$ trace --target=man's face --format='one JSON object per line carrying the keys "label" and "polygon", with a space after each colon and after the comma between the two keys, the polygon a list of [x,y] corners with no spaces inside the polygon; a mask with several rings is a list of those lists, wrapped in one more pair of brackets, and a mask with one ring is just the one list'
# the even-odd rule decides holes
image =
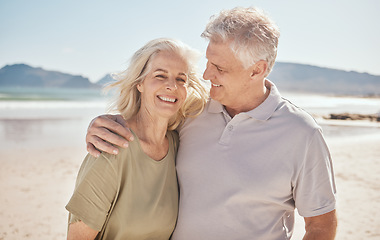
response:
{"label": "man's face", "polygon": [[203,79],[211,81],[211,87],[210,94],[211,98],[219,102],[228,108],[240,108],[239,104],[244,101],[244,97],[248,88],[247,84],[250,79],[251,74],[249,69],[244,69],[241,61],[236,58],[229,46],[229,42],[226,43],[209,41],[210,42],[206,51],[207,64],[206,69],[203,75]]}

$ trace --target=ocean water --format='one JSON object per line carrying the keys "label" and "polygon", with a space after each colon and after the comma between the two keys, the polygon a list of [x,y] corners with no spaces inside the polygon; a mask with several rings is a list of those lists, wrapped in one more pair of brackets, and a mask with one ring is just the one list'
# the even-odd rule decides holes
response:
{"label": "ocean water", "polygon": [[0,101],[9,100],[23,100],[27,101],[29,100],[33,101],[54,100],[79,100],[98,99],[103,96],[101,89],[73,89],[51,88],[20,88],[14,87],[12,88],[0,88]]}
{"label": "ocean water", "polygon": [[[87,128],[91,120],[95,117],[106,112],[107,105],[110,98],[106,96],[99,90],[45,89],[41,89],[37,91],[34,89],[23,89],[22,91],[15,89],[0,89],[0,150],[6,148],[16,148],[24,146],[44,147],[49,146],[64,146],[83,145]],[[309,94],[283,93],[283,96],[295,104],[312,114],[319,115],[326,115],[332,113],[345,113],[378,114],[380,111],[380,98],[374,98],[337,97]],[[333,124],[332,120],[331,122],[321,124],[325,134],[330,137],[339,136],[353,136],[359,134],[368,134],[380,131],[380,125],[367,123],[359,125],[351,124]]]}
{"label": "ocean water", "polygon": [[13,88],[0,89],[0,119],[73,119],[84,118],[91,115],[105,113],[106,108],[109,97],[102,93],[101,89],[45,89],[25,88],[21,89]]}
{"label": "ocean water", "polygon": [[367,98],[344,96],[331,96],[311,94],[299,93],[290,93],[286,92],[281,94],[287,99],[298,106],[313,114],[320,115],[325,115],[333,113],[346,113],[369,114],[380,114],[380,98]]}
{"label": "ocean water", "polygon": [[[58,118],[62,117],[69,118],[75,118],[82,117],[96,113],[104,113],[110,98],[110,96],[105,95],[100,89],[40,89],[28,88],[24,89],[10,88],[4,88],[0,90],[0,119],[39,118]],[[332,113],[343,113],[380,114],[380,98],[342,97],[300,93],[283,92],[282,95],[291,102],[312,114],[319,115],[326,115]]]}
{"label": "ocean water", "polygon": [[287,99],[316,117],[317,122],[321,125],[324,135],[329,138],[354,137],[360,135],[376,134],[380,133],[380,122],[358,121],[349,121],[325,120],[321,117],[334,113],[336,114],[341,113],[366,114],[375,114],[380,116],[380,98],[366,98],[346,96],[330,96],[313,94],[297,93],[285,93],[281,94]]}
{"label": "ocean water", "polygon": [[100,90],[52,89],[0,89],[0,149],[16,149],[25,147],[44,148],[55,146],[84,146],[85,139],[85,135],[88,125],[93,118],[106,112],[108,98]]}

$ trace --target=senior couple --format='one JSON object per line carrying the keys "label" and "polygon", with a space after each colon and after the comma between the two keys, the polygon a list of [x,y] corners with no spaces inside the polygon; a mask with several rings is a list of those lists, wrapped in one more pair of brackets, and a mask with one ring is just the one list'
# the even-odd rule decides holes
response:
{"label": "senior couple", "polygon": [[216,239],[290,239],[293,233],[295,208],[305,221],[305,239],[334,239],[337,225],[334,175],[331,158],[320,128],[311,116],[281,96],[275,85],[266,78],[274,65],[278,46],[279,30],[273,21],[260,9],[239,7],[222,11],[211,18],[202,34],[209,42],[206,52],[207,65],[202,78],[210,81],[209,97],[197,74],[193,59],[194,51],[179,41],[168,39],[157,39],[148,43],[135,53],[128,68],[111,87],[116,88],[118,94],[114,107],[121,115],[105,115],[95,118],[90,125],[86,138],[89,154],[82,164],[73,195],[66,207],[70,213],[68,239]]}

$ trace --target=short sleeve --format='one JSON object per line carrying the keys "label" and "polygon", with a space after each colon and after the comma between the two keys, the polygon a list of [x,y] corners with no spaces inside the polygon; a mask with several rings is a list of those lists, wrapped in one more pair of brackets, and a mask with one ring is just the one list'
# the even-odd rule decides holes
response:
{"label": "short sleeve", "polygon": [[80,220],[95,230],[100,231],[103,226],[116,195],[118,183],[117,178],[117,172],[114,164],[117,163],[117,160],[114,161],[102,153],[99,158],[95,158],[88,154],[83,162],[78,175],[75,190],[66,208],[70,212],[69,223],[76,222]]}
{"label": "short sleeve", "polygon": [[334,177],[333,166],[331,156],[320,129],[317,129],[314,133],[309,145],[306,150],[306,153],[294,189],[293,194],[296,206],[300,215],[304,217],[309,217],[321,215],[329,212],[335,209],[336,201],[336,189]]}

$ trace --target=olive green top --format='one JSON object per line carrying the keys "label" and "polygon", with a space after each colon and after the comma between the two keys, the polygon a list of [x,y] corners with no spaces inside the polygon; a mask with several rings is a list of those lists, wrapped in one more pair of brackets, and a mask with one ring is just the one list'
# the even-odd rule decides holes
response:
{"label": "olive green top", "polygon": [[121,149],[117,156],[103,153],[97,159],[88,154],[83,162],[78,175],[74,193],[66,207],[69,212],[69,223],[81,221],[99,232],[96,239],[169,239],[176,223],[178,208],[178,188],[175,167],[175,158],[178,146],[178,136],[176,132],[168,131],[167,135],[169,142],[169,149],[167,154],[161,161],[156,161],[145,154],[141,148],[138,137],[133,133],[136,139],[125,149]]}

